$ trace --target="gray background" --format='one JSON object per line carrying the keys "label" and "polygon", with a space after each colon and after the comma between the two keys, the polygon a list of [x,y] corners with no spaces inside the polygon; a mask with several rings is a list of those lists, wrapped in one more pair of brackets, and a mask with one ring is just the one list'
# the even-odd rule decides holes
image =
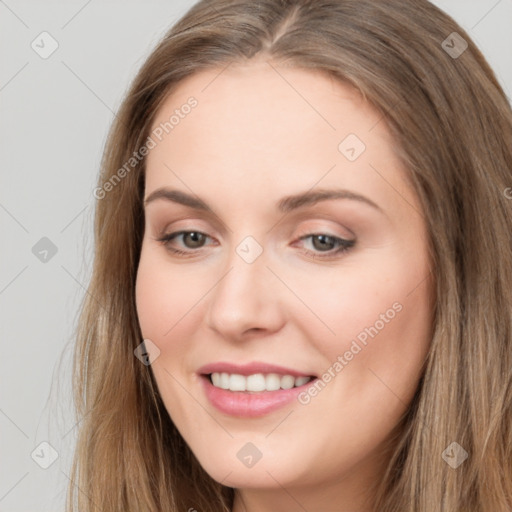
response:
{"label": "gray background", "polygon": [[[40,1],[0,0],[0,137],[1,157],[0,218],[2,238],[0,257],[1,366],[0,425],[0,511],[62,511],[76,431],[70,401],[70,365],[74,330],[79,303],[84,295],[92,262],[92,225],[94,202],[92,191],[95,186],[101,154],[109,126],[132,77],[163,33],[194,3],[189,0],[169,1]],[[470,33],[496,72],[508,96],[512,98],[512,0],[436,0],[436,4],[448,12]],[[30,45],[44,31],[48,31],[60,46],[52,55],[43,60]],[[58,252],[35,255],[33,250],[43,237],[49,238]],[[49,442],[59,455],[47,469],[39,467],[52,461],[50,449],[41,442]]]}

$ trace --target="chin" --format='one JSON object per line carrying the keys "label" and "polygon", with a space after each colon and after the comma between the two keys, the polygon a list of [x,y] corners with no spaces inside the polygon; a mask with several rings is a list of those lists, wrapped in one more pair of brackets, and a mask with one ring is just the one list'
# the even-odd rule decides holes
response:
{"label": "chin", "polygon": [[[214,480],[225,486],[239,488],[278,488],[282,486],[289,487],[300,484],[304,484],[312,478],[311,465],[296,456],[300,451],[295,450],[296,461],[291,453],[283,451],[275,451],[263,441],[247,441],[233,440],[232,447],[220,448],[212,453],[211,446],[206,448],[200,453],[196,453],[196,457],[203,468]],[[260,447],[259,454],[257,450],[256,444]]]}

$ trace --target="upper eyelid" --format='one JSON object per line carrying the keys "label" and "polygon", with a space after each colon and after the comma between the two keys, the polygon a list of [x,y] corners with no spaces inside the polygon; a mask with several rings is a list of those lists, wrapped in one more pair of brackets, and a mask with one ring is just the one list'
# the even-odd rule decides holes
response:
{"label": "upper eyelid", "polygon": [[[191,219],[188,217],[179,218],[171,223],[167,223],[165,228],[159,230],[162,236],[179,232],[189,232],[196,231],[204,234],[210,236],[206,231],[214,231],[222,237],[225,233],[224,229],[215,226],[215,221],[213,225],[207,220],[200,218]],[[284,225],[290,223],[294,225],[306,222],[329,222],[337,225],[347,232],[346,235],[334,233],[335,229],[331,228],[309,228],[304,231],[307,234],[328,234],[332,236],[344,239],[356,238],[355,233],[350,229],[342,224],[336,219],[329,216],[318,216],[318,215],[303,217],[301,214],[298,219],[289,219]],[[204,229],[195,225],[169,229],[170,225],[187,221],[194,222],[206,222],[210,227]],[[293,228],[294,232],[298,228]],[[231,229],[228,230],[232,233]]]}
{"label": "upper eyelid", "polygon": [[[173,224],[185,222],[191,222],[203,224],[207,224],[209,230],[213,230],[219,233],[232,233],[232,229],[220,218],[209,210],[195,210],[192,214],[187,207],[188,213],[181,213],[175,216],[173,214],[173,222],[166,222],[166,226]],[[160,214],[157,210],[149,209],[145,209],[145,217],[150,225],[158,226],[160,223]],[[196,231],[200,231],[200,229],[195,229],[195,225],[192,229],[183,228],[183,230]],[[164,228],[161,232],[166,232],[166,228]],[[176,231],[182,231],[179,227]]]}

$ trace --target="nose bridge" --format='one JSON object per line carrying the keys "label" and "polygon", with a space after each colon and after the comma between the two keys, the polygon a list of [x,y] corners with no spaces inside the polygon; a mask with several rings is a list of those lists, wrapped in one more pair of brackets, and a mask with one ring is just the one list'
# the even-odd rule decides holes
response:
{"label": "nose bridge", "polygon": [[249,329],[275,329],[279,324],[282,312],[279,307],[278,300],[277,280],[267,267],[268,257],[261,244],[253,237],[247,236],[232,250],[226,264],[226,271],[212,291],[209,303],[208,314],[208,325],[226,337],[236,338]]}

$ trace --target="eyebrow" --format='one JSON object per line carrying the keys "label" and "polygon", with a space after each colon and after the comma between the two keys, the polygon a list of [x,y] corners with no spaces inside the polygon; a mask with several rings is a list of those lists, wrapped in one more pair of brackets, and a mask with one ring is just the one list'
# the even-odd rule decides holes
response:
{"label": "eyebrow", "polygon": [[[280,212],[287,213],[304,207],[313,205],[323,201],[339,199],[345,199],[354,200],[366,204],[383,213],[382,208],[369,198],[351,191],[343,189],[318,189],[284,197],[277,203],[277,207]],[[155,190],[144,200],[144,207],[159,199],[177,203],[201,211],[213,211],[206,202],[197,197],[178,190],[163,187]]]}

